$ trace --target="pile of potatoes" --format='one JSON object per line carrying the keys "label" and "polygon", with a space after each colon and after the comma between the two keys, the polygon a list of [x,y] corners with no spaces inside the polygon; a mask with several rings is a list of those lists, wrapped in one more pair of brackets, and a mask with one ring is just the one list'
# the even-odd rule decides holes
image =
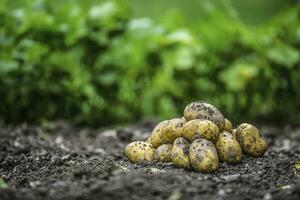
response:
{"label": "pile of potatoes", "polygon": [[236,164],[242,161],[243,153],[253,157],[258,157],[263,155],[267,149],[267,142],[256,127],[248,123],[244,123],[233,129],[231,122],[225,118],[217,108],[212,105],[202,101],[193,102],[186,106],[183,118],[177,118],[161,122],[154,128],[150,137],[145,141],[136,141],[126,145],[125,154],[130,161],[136,163],[146,161],[172,162],[175,166],[189,170],[193,169],[200,172],[209,173],[216,171],[219,166],[219,160],[231,164]]}

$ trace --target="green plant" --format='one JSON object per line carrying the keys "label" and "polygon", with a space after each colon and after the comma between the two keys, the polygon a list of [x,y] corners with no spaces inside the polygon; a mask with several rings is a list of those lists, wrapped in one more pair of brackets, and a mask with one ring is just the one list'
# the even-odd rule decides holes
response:
{"label": "green plant", "polygon": [[0,0],[0,119],[8,123],[16,123],[24,121],[38,123],[48,120],[64,119],[74,123],[98,126],[113,123],[131,122],[146,116],[153,116],[163,119],[181,115],[180,111],[185,105],[194,100],[206,100],[215,105],[235,122],[237,119],[250,120],[262,118],[272,122],[284,122],[299,123],[300,74],[299,37],[300,24],[298,18],[300,11],[299,3],[260,27],[249,27],[242,23],[230,6],[221,9],[212,5],[203,7],[203,19],[188,24],[180,12],[167,13],[157,21],[146,18],[133,19],[125,1],[101,1],[89,0],[85,1],[73,0],[18,0],[14,1]]}

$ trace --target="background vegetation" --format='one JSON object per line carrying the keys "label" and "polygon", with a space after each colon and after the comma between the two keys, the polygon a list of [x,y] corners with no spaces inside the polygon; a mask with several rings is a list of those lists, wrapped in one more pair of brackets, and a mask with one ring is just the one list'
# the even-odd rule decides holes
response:
{"label": "background vegetation", "polygon": [[23,121],[38,123],[48,120],[64,119],[76,124],[93,125],[97,126],[115,123],[127,123],[146,117],[152,117],[164,119],[180,115],[185,105],[194,100],[206,100],[217,106],[230,118],[236,120],[262,120],[275,123],[279,122],[293,124],[300,124],[300,5],[294,1],[272,1],[272,5],[258,1],[246,4],[239,1],[171,1],[145,1],[47,0],[0,0],[0,120],[6,123],[18,123]]}

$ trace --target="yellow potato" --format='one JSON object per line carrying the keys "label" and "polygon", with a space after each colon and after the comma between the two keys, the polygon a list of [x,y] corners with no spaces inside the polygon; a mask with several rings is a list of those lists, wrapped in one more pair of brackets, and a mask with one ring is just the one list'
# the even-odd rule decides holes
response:
{"label": "yellow potato", "polygon": [[233,129],[232,124],[229,120],[225,118],[225,126],[224,130],[230,133],[231,133]]}
{"label": "yellow potato", "polygon": [[126,156],[131,162],[136,163],[142,162],[145,161],[152,161],[154,157],[155,153],[155,150],[152,145],[146,142],[140,141],[134,141],[136,142],[132,142],[126,146],[125,150],[125,154]]}
{"label": "yellow potato", "polygon": [[174,165],[178,167],[186,169],[190,169],[189,154],[188,155],[189,145],[190,145],[188,141],[181,137],[175,139],[171,152],[171,160]]}
{"label": "yellow potato", "polygon": [[224,117],[220,111],[217,108],[212,105],[202,101],[196,101],[198,102],[193,102],[189,104],[185,107],[184,114],[184,118],[188,121],[195,119],[206,119],[211,121],[217,125],[221,132],[222,131],[223,131],[225,127],[225,121]]}
{"label": "yellow potato", "polygon": [[165,136],[168,143],[173,143],[174,140],[179,137],[182,137],[183,133],[183,127],[186,122],[184,118],[176,118],[169,120],[169,123],[165,126],[162,129],[162,131]]}
{"label": "yellow potato", "polygon": [[225,162],[234,164],[237,163],[241,162],[242,158],[242,150],[240,145],[233,135],[225,131],[221,132],[223,133],[220,133],[219,137],[215,145],[218,152],[219,158],[221,161],[225,161]]}
{"label": "yellow potato", "polygon": [[155,148],[163,144],[168,144],[166,143],[172,144],[175,139],[179,137],[182,137],[183,131],[183,126],[186,122],[185,119],[181,118],[174,118],[176,119],[167,120],[162,122],[155,127],[150,137],[151,137],[151,143]]}
{"label": "yellow potato", "polygon": [[199,139],[197,139],[193,141],[189,148],[189,154],[190,162],[193,168],[197,171],[203,172],[206,173],[211,173],[217,170],[219,165],[219,160],[216,148],[212,142],[203,138]]}
{"label": "yellow potato", "polygon": [[243,123],[238,128],[236,132],[236,137],[241,146],[244,153],[250,156],[257,157],[262,156],[265,152],[266,151],[268,146],[266,141],[257,128],[251,124]]}
{"label": "yellow potato", "polygon": [[211,141],[214,143],[217,139],[219,134],[219,128],[212,122],[208,120],[197,119],[193,119],[186,123],[183,128],[183,135],[188,141],[192,141],[193,139],[201,137]]}
{"label": "yellow potato", "polygon": [[149,139],[152,145],[156,148],[162,144],[168,143],[166,136],[165,136],[163,131],[162,131],[165,126],[168,125],[169,121],[170,120],[165,120],[167,121],[160,122],[153,130],[151,134],[150,139]]}
{"label": "yellow potato", "polygon": [[154,159],[161,162],[171,162],[171,156],[172,144],[164,144],[160,146],[155,150],[155,155]]}

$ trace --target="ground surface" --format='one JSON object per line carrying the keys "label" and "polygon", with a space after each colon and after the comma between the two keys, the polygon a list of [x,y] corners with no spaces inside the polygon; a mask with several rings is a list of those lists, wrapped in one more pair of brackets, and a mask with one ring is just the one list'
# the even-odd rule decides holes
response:
{"label": "ground surface", "polygon": [[0,200],[25,199],[35,200],[40,199],[76,199],[80,200],[91,199],[168,199],[172,200],[183,199],[277,199],[300,199],[300,170],[295,169],[295,163],[300,160],[300,129],[282,128],[260,128],[269,141],[270,148],[264,157],[258,158],[245,157],[240,165],[229,165],[222,163],[218,172],[211,174],[204,174],[175,168],[169,163],[151,163],[139,165],[130,163],[123,155],[123,151],[126,144],[133,140],[145,139],[148,135],[154,124],[150,123],[141,123],[136,125],[117,130],[97,130],[72,128],[63,124],[59,124],[42,128],[24,125],[2,128],[0,132],[0,173],[7,185],[5,188],[0,189]]}

